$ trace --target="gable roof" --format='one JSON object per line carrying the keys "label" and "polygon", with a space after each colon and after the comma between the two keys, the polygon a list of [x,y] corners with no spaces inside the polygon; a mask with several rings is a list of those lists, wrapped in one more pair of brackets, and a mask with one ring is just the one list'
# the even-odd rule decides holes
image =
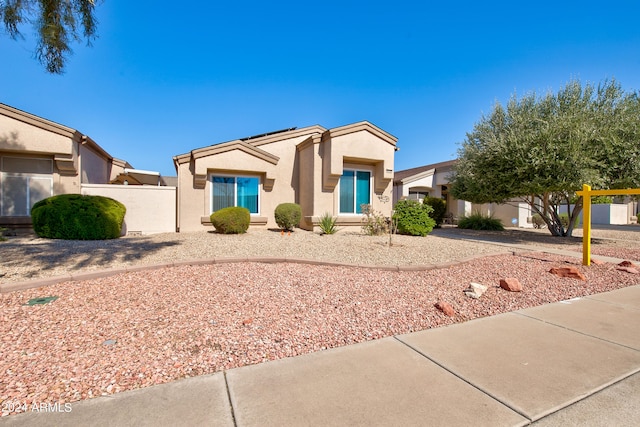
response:
{"label": "gable roof", "polygon": [[62,125],[35,115],[4,104],[0,103],[0,114],[8,117],[53,133],[79,141],[82,135],[79,131]]}
{"label": "gable roof", "polygon": [[336,137],[365,130],[366,131],[388,143],[395,147],[397,142],[397,138],[367,121],[362,121],[351,124],[330,129],[328,133],[329,133],[331,137]]}
{"label": "gable roof", "polygon": [[246,148],[249,145],[256,147],[286,139],[291,139],[300,136],[315,134],[323,135],[327,134],[332,137],[339,136],[364,130],[369,132],[377,136],[388,143],[395,146],[397,141],[397,138],[367,121],[362,121],[353,124],[327,129],[319,125],[314,125],[301,128],[293,127],[242,138],[230,141],[218,143],[199,148],[194,149],[187,153],[176,155],[173,159],[181,163],[190,156],[201,157],[203,153],[207,153],[203,155],[215,154],[217,149],[234,144],[238,147],[238,143],[243,143]]}
{"label": "gable roof", "polygon": [[[0,103],[0,114],[10,118],[41,129],[50,132],[69,138],[92,149],[101,156],[109,160],[118,160],[112,156],[91,138],[74,129],[35,115],[4,104]],[[129,164],[124,161],[120,160],[122,162]]]}
{"label": "gable roof", "polygon": [[394,183],[399,183],[405,179],[428,171],[434,169],[434,172],[443,172],[451,170],[453,166],[457,163],[457,159],[446,161],[437,163],[426,165],[404,170],[399,171],[395,172],[394,177]]}

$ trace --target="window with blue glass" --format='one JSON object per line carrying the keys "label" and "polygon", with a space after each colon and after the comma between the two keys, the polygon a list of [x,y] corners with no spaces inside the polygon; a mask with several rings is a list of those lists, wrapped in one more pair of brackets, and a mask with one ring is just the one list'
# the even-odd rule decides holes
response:
{"label": "window with blue glass", "polygon": [[212,213],[223,208],[235,206],[247,208],[251,214],[259,214],[259,178],[256,177],[212,176]]}
{"label": "window with blue glass", "polygon": [[371,173],[367,171],[349,170],[344,170],[340,180],[340,213],[362,213],[361,204],[370,204],[371,192],[370,181]]}

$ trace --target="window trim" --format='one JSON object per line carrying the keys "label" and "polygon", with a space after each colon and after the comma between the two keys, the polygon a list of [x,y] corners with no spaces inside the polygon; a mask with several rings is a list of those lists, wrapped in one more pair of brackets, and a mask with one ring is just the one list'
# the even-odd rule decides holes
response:
{"label": "window trim", "polygon": [[[338,215],[343,216],[362,216],[363,214],[357,212],[357,208],[355,205],[356,201],[357,187],[357,172],[365,172],[369,174],[369,204],[371,204],[373,197],[373,172],[368,169],[355,168],[351,167],[343,168],[343,172],[339,181],[337,194],[338,202]],[[340,203],[341,189],[342,181],[342,177],[345,171],[354,171],[354,204],[352,212],[342,212],[341,209],[342,207]]]}
{"label": "window trim", "polygon": [[[44,175],[48,176],[53,175],[54,171],[53,160],[49,157],[28,156],[24,156],[16,155],[18,156],[8,155],[2,155],[0,158],[0,172],[16,174]],[[11,172],[5,171],[5,159],[10,159],[33,160],[43,160],[48,161],[50,168],[48,172],[37,173],[35,172]]]}
{"label": "window trim", "polygon": [[260,216],[261,210],[261,203],[262,181],[260,175],[242,174],[214,173],[210,173],[208,179],[210,184],[209,199],[209,214],[212,214],[216,211],[213,210],[213,180],[215,177],[230,178],[234,178],[234,207],[237,207],[237,178],[250,178],[258,180],[257,205],[257,213],[250,212],[250,216]]}

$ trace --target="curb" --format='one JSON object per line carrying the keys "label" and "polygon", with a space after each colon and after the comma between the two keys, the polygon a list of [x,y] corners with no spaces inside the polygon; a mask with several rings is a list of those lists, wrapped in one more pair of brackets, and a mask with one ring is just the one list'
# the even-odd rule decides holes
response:
{"label": "curb", "polygon": [[76,273],[25,281],[4,283],[0,284],[0,294],[49,286],[65,282],[76,282],[113,276],[119,274],[183,266],[192,266],[216,264],[239,263],[251,262],[256,263],[285,263],[337,267],[373,269],[383,271],[406,272],[414,272],[425,271],[443,268],[448,268],[478,259],[508,254],[515,255],[514,251],[503,251],[479,255],[466,258],[456,261],[425,265],[407,265],[403,266],[393,265],[372,265],[345,263],[298,258],[276,257],[245,257],[209,258],[131,266]]}

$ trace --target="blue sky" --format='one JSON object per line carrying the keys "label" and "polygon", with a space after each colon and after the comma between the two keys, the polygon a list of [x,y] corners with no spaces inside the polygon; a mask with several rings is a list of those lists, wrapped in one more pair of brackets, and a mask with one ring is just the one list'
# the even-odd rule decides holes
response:
{"label": "blue sky", "polygon": [[90,136],[112,155],[130,162],[135,168],[160,171],[164,175],[175,175],[172,157],[195,148],[275,130],[319,124],[327,128],[368,120],[398,138],[395,170],[453,159],[460,143],[484,113],[490,112],[495,102],[506,102],[513,93],[556,91],[574,77],[594,84],[613,77],[627,90],[640,90],[640,31],[637,24],[640,8],[638,1],[581,2],[474,2],[378,1],[186,2],[184,7],[175,2],[140,0],[128,2],[107,0],[97,6],[98,36],[91,48],[75,43],[64,76],[48,75],[33,57],[34,44],[32,27],[22,27],[25,40],[15,41],[0,33],[0,102],[74,128]]}

